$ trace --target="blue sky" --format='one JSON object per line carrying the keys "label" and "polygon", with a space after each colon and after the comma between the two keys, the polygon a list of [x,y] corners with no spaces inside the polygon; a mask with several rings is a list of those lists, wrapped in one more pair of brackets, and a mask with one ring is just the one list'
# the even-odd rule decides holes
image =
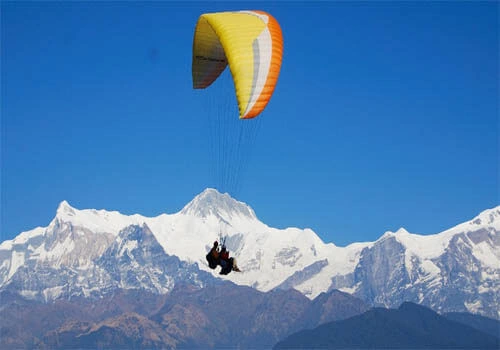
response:
{"label": "blue sky", "polygon": [[376,239],[387,230],[405,229],[422,234],[435,233],[467,220],[485,209],[499,205],[498,42],[498,2],[324,2],[318,3],[212,2],[111,2],[43,3],[1,2],[1,240],[10,239],[22,231],[49,224],[60,201],[67,200],[75,207],[117,210],[126,214],[139,213],[149,216],[178,211],[197,194],[212,185],[208,179],[207,126],[202,97],[191,85],[191,55],[194,26],[201,13],[227,10],[258,9],[270,12],[280,23],[284,38],[284,58],[278,85],[261,121],[261,127],[237,198],[251,205],[260,219],[272,227],[311,227],[324,240],[339,245]]}

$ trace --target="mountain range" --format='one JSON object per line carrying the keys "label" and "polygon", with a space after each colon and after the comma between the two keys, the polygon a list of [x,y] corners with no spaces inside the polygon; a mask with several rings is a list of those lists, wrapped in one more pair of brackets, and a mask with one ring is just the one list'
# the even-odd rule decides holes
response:
{"label": "mountain range", "polygon": [[[227,281],[263,292],[275,290],[295,290],[312,300],[324,293],[339,290],[353,295],[370,305],[394,308],[407,301],[427,306],[438,312],[470,312],[498,319],[500,314],[500,206],[483,212],[474,218],[435,235],[414,235],[402,228],[395,232],[387,232],[374,242],[353,243],[345,247],[323,242],[313,230],[294,228],[279,229],[270,227],[259,220],[251,207],[213,189],[206,189],[177,213],[148,217],[140,215],[124,215],[115,211],[89,209],[77,210],[64,201],[60,203],[54,219],[46,226],[30,230],[0,244],[0,291],[18,294],[28,299],[39,301],[69,300],[81,297],[102,298],[122,290],[141,290],[157,295],[169,294],[179,283],[198,288],[215,287]],[[227,237],[226,244],[243,272],[223,276],[208,267],[204,256],[221,232]]]}
{"label": "mountain range", "polygon": [[200,289],[190,284],[177,283],[168,294],[158,294],[136,289],[119,289],[98,299],[82,297],[75,297],[70,300],[60,299],[47,303],[27,299],[17,294],[5,291],[0,294],[2,305],[0,312],[0,344],[3,349],[14,348],[157,348],[270,348],[282,338],[305,327],[313,327],[325,322],[348,318],[366,311],[370,308],[362,301],[345,293],[337,291],[323,293],[313,301],[294,290],[276,290],[265,293],[246,286],[237,286],[230,282],[225,282]]}
{"label": "mountain range", "polygon": [[500,321],[465,313],[456,313],[440,315],[425,307],[406,302],[397,309],[370,308],[362,301],[346,293],[335,291],[321,294],[312,301],[295,290],[275,290],[263,293],[248,287],[226,282],[200,289],[189,284],[178,283],[168,294],[156,294],[136,289],[120,289],[99,299],[76,297],[71,300],[59,299],[48,303],[30,300],[6,291],[0,293],[2,304],[0,311],[0,345],[2,349],[19,348],[58,349],[89,348],[105,348],[116,349],[133,348],[192,349],[225,348],[257,349],[286,348],[415,348],[498,349]]}

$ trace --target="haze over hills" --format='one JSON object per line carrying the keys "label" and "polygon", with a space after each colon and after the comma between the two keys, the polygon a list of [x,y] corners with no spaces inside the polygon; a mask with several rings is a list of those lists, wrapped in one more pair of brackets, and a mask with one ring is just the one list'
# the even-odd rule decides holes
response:
{"label": "haze over hills", "polygon": [[[60,203],[55,218],[46,226],[24,232],[0,245],[0,290],[14,292],[31,299],[46,301],[84,296],[101,297],[120,289],[138,289],[161,295],[170,292],[180,282],[200,288],[219,284],[226,280],[262,291],[295,289],[311,299],[335,289],[350,293],[372,305],[398,307],[403,301],[412,301],[442,312],[473,312],[500,319],[500,206],[483,212],[474,218],[438,234],[425,236],[410,233],[403,229],[386,233],[374,242],[354,243],[345,247],[323,242],[312,230],[295,228],[279,229],[273,228],[260,221],[251,207],[213,189],[206,189],[177,213],[148,217],[140,215],[125,215],[112,211],[90,209],[78,210],[65,201]],[[226,244],[243,272],[222,276],[207,266],[204,256],[221,231],[228,236]]]}

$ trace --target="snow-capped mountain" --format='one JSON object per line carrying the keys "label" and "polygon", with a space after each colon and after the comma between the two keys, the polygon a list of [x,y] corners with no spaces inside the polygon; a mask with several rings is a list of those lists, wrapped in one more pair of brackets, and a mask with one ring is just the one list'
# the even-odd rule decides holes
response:
{"label": "snow-capped mountain", "polygon": [[[98,295],[117,288],[142,288],[157,293],[166,293],[178,282],[188,283],[200,287],[225,279],[263,291],[295,288],[310,298],[332,289],[339,289],[353,294],[375,305],[397,307],[403,301],[417,302],[442,311],[469,311],[500,318],[500,207],[485,211],[472,220],[435,235],[416,235],[401,229],[394,233],[387,232],[375,242],[355,243],[345,247],[338,247],[331,243],[324,243],[312,230],[294,228],[280,229],[272,228],[261,222],[249,206],[213,189],[207,189],[197,196],[178,213],[147,217],[139,215],[123,215],[118,212],[92,209],[77,210],[64,201],[59,206],[55,217],[47,227],[38,227],[0,245],[0,289],[13,289],[26,296],[48,300],[75,295]],[[221,232],[227,236],[226,244],[243,272],[221,276],[206,265],[205,254]]]}

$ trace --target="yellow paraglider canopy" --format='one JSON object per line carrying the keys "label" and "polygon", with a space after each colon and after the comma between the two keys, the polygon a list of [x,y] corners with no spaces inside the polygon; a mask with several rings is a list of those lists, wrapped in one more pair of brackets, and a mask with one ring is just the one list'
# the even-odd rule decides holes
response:
{"label": "yellow paraglider canopy", "polygon": [[194,89],[203,89],[211,85],[219,76],[229,64],[235,87],[239,110],[240,119],[254,118],[262,112],[268,103],[275,88],[281,67],[283,44],[281,29],[277,21],[270,14],[260,11],[240,11],[238,12],[224,12],[204,14],[200,16],[196,26],[193,47],[193,60],[192,65],[193,85]]}

